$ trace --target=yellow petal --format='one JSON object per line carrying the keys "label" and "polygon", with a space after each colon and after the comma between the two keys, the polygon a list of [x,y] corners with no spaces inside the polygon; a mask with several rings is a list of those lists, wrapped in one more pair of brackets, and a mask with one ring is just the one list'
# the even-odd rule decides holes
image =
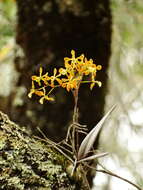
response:
{"label": "yellow petal", "polygon": [[40,78],[39,77],[34,75],[35,76],[33,76],[30,78],[34,81],[36,81]]}
{"label": "yellow petal", "polygon": [[102,82],[98,81],[95,81],[98,85],[100,88],[102,86]]}
{"label": "yellow petal", "polygon": [[60,74],[65,75],[66,75],[67,72],[66,69],[60,68],[59,71]]}
{"label": "yellow petal", "polygon": [[92,90],[95,84],[96,83],[91,83],[90,86],[90,90]]}
{"label": "yellow petal", "polygon": [[46,100],[50,101],[54,101],[54,98],[52,97],[50,97],[46,95],[44,98]]}
{"label": "yellow petal", "polygon": [[42,76],[43,68],[41,67],[39,68],[40,76]]}
{"label": "yellow petal", "polygon": [[73,50],[71,50],[72,57],[76,58],[75,57],[75,51]]}
{"label": "yellow petal", "polygon": [[43,96],[44,94],[44,92],[42,91],[37,91],[39,90],[35,91],[35,94],[39,96]]}
{"label": "yellow petal", "polygon": [[57,73],[57,70],[58,69],[54,68],[54,77]]}
{"label": "yellow petal", "polygon": [[102,66],[101,65],[97,65],[96,68],[97,70],[101,70],[102,68]]}
{"label": "yellow petal", "polygon": [[41,103],[39,104],[43,104],[44,100],[44,97],[40,98],[39,102]]}
{"label": "yellow petal", "polygon": [[28,94],[28,97],[31,98],[33,94],[34,92],[35,94],[35,90],[33,89],[32,88]]}
{"label": "yellow petal", "polygon": [[68,82],[66,88],[69,93],[69,90],[70,92],[71,86]]}
{"label": "yellow petal", "polygon": [[28,92],[28,97],[31,98],[32,98],[32,94],[34,94],[30,92],[29,94]]}
{"label": "yellow petal", "polygon": [[62,84],[62,80],[58,78],[56,79],[60,86]]}
{"label": "yellow petal", "polygon": [[32,89],[35,89],[35,86],[33,80],[32,83]]}
{"label": "yellow petal", "polygon": [[93,59],[90,59],[89,62],[89,64],[93,64]]}
{"label": "yellow petal", "polygon": [[64,89],[66,87],[66,83],[62,83],[61,85]]}

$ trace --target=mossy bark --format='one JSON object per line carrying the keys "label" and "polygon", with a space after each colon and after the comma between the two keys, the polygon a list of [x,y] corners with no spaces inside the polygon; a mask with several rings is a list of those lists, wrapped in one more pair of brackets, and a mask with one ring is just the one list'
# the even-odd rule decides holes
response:
{"label": "mossy bark", "polygon": [[[15,66],[19,74],[19,78],[16,90],[7,99],[7,103],[4,110],[10,117],[14,121],[21,125],[30,126],[32,133],[36,133],[36,126],[40,127],[43,130],[44,134],[56,141],[58,141],[65,137],[67,129],[72,118],[74,103],[72,94],[60,89],[55,92],[56,98],[55,104],[47,103],[42,106],[39,104],[37,99],[29,100],[27,94],[31,86],[31,75],[38,73],[40,64],[46,72],[47,71],[51,72],[55,66],[59,67],[63,66],[63,59],[65,56],[69,57],[71,49],[76,50],[77,55],[84,53],[86,57],[94,59],[96,64],[102,64],[103,70],[97,73],[97,80],[100,80],[103,84],[101,89],[97,85],[91,92],[88,85],[81,86],[80,90],[78,106],[79,106],[79,123],[87,125],[90,130],[102,117],[104,109],[105,100],[105,96],[107,92],[107,72],[109,64],[109,60],[111,51],[111,21],[110,0],[84,0],[80,1],[76,0],[16,0],[18,10],[17,15],[17,30],[16,41],[20,46],[24,52],[24,58],[16,57],[15,62]],[[19,91],[22,104],[16,103],[16,101],[19,97]]]}
{"label": "mossy bark", "polygon": [[66,171],[66,167],[67,161],[64,156],[60,154],[53,149],[50,148],[45,144],[31,137],[26,133],[25,128],[22,128],[17,125],[9,120],[7,116],[0,111],[0,189],[3,190],[61,190],[69,190],[82,189],[83,187],[81,181],[77,181],[69,176]]}

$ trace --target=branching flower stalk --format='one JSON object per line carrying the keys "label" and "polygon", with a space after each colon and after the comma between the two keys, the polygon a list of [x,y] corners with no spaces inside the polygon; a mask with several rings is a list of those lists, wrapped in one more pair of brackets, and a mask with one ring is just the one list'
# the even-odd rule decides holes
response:
{"label": "branching flower stalk", "polygon": [[[72,176],[75,174],[82,177],[85,184],[85,189],[90,189],[86,176],[87,165],[90,169],[89,161],[108,155],[108,152],[99,153],[95,153],[93,149],[94,142],[95,142],[99,133],[105,122],[112,112],[114,110],[115,106],[112,107],[92,130],[87,134],[87,129],[85,125],[80,125],[78,121],[78,103],[79,89],[81,84],[88,83],[90,84],[90,90],[92,90],[96,83],[100,88],[102,84],[100,81],[95,80],[97,71],[102,69],[101,65],[94,64],[92,59],[87,60],[87,59],[83,54],[78,57],[75,57],[75,52],[73,49],[71,52],[72,56],[71,58],[65,57],[64,60],[64,67],[58,70],[55,68],[51,77],[48,72],[43,75],[43,69],[44,68],[40,67],[39,72],[39,76],[35,75],[31,77],[32,81],[32,86],[30,91],[28,95],[30,99],[34,94],[40,97],[39,101],[42,105],[46,101],[54,101],[53,95],[51,95],[54,89],[61,87],[73,93],[74,101],[74,109],[72,122],[67,131],[66,139],[59,143],[56,143],[52,141],[45,136],[39,128],[39,130],[45,139],[41,139],[47,142],[49,146],[51,146],[54,148],[69,160],[71,168],[70,175]],[[105,170],[96,170],[99,172],[103,172],[110,175],[124,179],[116,175],[109,171]],[[83,140],[79,146],[79,137],[81,133],[87,135]],[[137,190],[142,190],[137,186],[127,180],[125,180],[139,189]],[[84,81],[85,77],[90,79]]]}
{"label": "branching flower stalk", "polygon": [[[32,87],[29,94],[28,93],[29,98],[31,98],[33,94],[34,94],[40,97],[39,103],[43,104],[45,100],[46,101],[54,101],[54,99],[51,95],[54,89],[60,87],[65,88],[69,93],[69,91],[73,91],[73,93],[78,93],[79,86],[83,83],[90,83],[90,89],[92,90],[96,83],[100,88],[102,84],[100,81],[95,80],[97,71],[102,69],[101,65],[98,65],[94,64],[92,59],[88,60],[87,59],[83,54],[78,57],[75,57],[75,52],[73,49],[71,52],[72,56],[71,58],[65,57],[64,60],[64,67],[58,70],[54,67],[53,75],[50,76],[48,72],[47,71],[44,75],[43,73],[43,69],[44,68],[40,67],[39,72],[39,76],[35,75],[31,77],[32,81]],[[89,76],[89,80],[83,80],[84,76]],[[74,94],[74,97],[78,97],[77,95],[75,96]],[[47,90],[47,88],[49,89],[51,90]]]}

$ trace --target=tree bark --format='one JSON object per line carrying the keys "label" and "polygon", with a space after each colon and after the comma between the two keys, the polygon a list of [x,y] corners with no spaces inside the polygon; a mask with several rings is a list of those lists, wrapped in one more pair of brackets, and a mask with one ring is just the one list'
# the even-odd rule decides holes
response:
{"label": "tree bark", "polygon": [[64,156],[57,152],[54,148],[50,148],[47,143],[42,143],[41,141],[34,138],[28,135],[25,129],[20,127],[14,123],[10,121],[8,117],[0,111],[0,189],[3,190],[46,190],[75,190],[81,189],[85,190],[86,189],[83,184],[84,182],[78,179],[78,180],[71,177],[67,172],[68,161]]}
{"label": "tree bark", "polygon": [[[60,89],[55,93],[56,97],[56,101],[54,104],[48,103],[41,105],[38,103],[37,99],[29,100],[27,94],[31,87],[31,76],[37,73],[41,65],[45,71],[51,72],[54,67],[59,67],[63,66],[63,57],[70,57],[70,52],[73,48],[78,55],[84,53],[86,57],[95,60],[95,64],[99,64],[102,65],[103,69],[97,73],[97,80],[100,80],[103,84],[101,88],[96,86],[91,92],[88,85],[81,86],[80,90],[78,106],[79,106],[79,122],[88,126],[89,130],[101,119],[104,111],[105,100],[105,96],[107,92],[107,74],[111,49],[111,21],[110,0],[91,0],[90,2],[86,0],[79,1],[75,0],[62,1],[54,0],[16,0],[18,10],[17,15],[18,19],[16,41],[20,46],[24,53],[24,58],[18,57],[15,58],[15,66],[20,75],[16,89],[24,89],[21,96],[22,104],[13,104],[13,100],[17,99],[17,92],[13,92],[7,100],[4,111],[11,117],[9,118],[21,125],[30,126],[32,133],[37,134],[37,126],[41,128],[45,135],[57,141],[62,139],[66,136],[67,127],[72,119],[72,116],[74,104],[74,100],[72,94]],[[98,142],[96,142],[96,147],[98,146]]]}
{"label": "tree bark", "polygon": [[[70,53],[71,49],[76,50],[77,55],[83,53],[89,58],[93,58],[96,64],[101,64],[103,67],[102,71],[97,73],[97,78],[102,81],[103,85],[102,88],[96,87],[91,91],[89,89],[87,85],[81,87],[79,97],[80,122],[87,125],[90,129],[102,118],[105,101],[105,97],[107,90],[107,72],[110,55],[111,39],[111,19],[110,4],[109,0],[92,0],[89,2],[84,0],[80,1],[72,0],[67,1],[45,0],[17,0],[18,13],[17,38],[16,37],[17,42],[23,49],[25,56],[25,60],[23,66],[16,58],[16,65],[21,74],[19,79],[18,86],[25,86],[29,91],[31,84],[30,77],[35,73],[37,73],[40,65],[44,67],[46,71],[51,71],[55,66],[59,67],[63,65],[63,58],[66,56],[70,57]],[[23,99],[24,103],[23,106],[10,107],[10,112],[11,118],[21,124],[33,126],[33,131],[37,125],[43,129],[46,134],[56,140],[62,139],[65,135],[69,122],[71,121],[74,101],[72,95],[60,89],[56,94],[56,101],[54,104],[48,103],[42,106],[35,100],[30,101],[24,93]],[[61,132],[59,135],[59,129]]]}

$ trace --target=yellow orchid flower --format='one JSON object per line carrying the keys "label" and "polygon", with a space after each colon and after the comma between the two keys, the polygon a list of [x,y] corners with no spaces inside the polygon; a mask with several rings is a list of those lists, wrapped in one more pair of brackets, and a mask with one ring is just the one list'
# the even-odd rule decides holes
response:
{"label": "yellow orchid flower", "polygon": [[60,85],[61,81],[58,77],[62,76],[61,75],[60,72],[58,75],[57,72],[58,72],[56,68],[54,68],[54,71],[53,76],[50,77],[51,84],[50,85],[53,89],[55,86],[55,81],[57,81]]}
{"label": "yellow orchid flower", "polygon": [[41,85],[41,81],[43,81],[47,86],[49,79],[50,81],[50,77],[48,75],[48,71],[47,73],[43,75],[42,72],[43,74],[43,69],[41,66],[39,69],[39,76],[34,75],[34,76],[31,77],[33,81],[37,82],[40,87]]}
{"label": "yellow orchid flower", "polygon": [[[64,88],[68,91],[76,89],[78,89],[81,83],[90,83],[90,89],[92,90],[96,83],[99,87],[103,84],[99,81],[95,81],[97,71],[102,69],[102,67],[103,66],[94,64],[93,59],[86,60],[88,59],[82,54],[78,57],[75,56],[75,52],[73,49],[71,52],[71,58],[65,57],[64,60],[64,65],[65,67],[58,69],[54,68],[53,75],[49,77],[48,73],[47,73],[43,75],[43,71],[42,67],[40,67],[39,72],[39,76],[34,75],[33,77],[32,75],[32,87],[29,94],[27,95],[31,98],[33,93],[41,97],[39,101],[42,105],[44,101],[44,100],[53,101],[55,100],[51,97],[48,96],[50,95],[54,88],[60,87]],[[41,80],[43,83],[43,87],[38,89],[35,89],[34,82],[38,83],[39,86],[42,86]],[[90,75],[91,77],[89,81],[84,81],[82,77]],[[46,92],[46,87],[47,87],[51,88],[47,94]]]}
{"label": "yellow orchid flower", "polygon": [[34,76],[31,77],[33,81],[37,82],[40,87],[41,85],[42,76],[43,68],[41,66],[39,69],[39,74],[40,72],[39,76],[34,75]]}

